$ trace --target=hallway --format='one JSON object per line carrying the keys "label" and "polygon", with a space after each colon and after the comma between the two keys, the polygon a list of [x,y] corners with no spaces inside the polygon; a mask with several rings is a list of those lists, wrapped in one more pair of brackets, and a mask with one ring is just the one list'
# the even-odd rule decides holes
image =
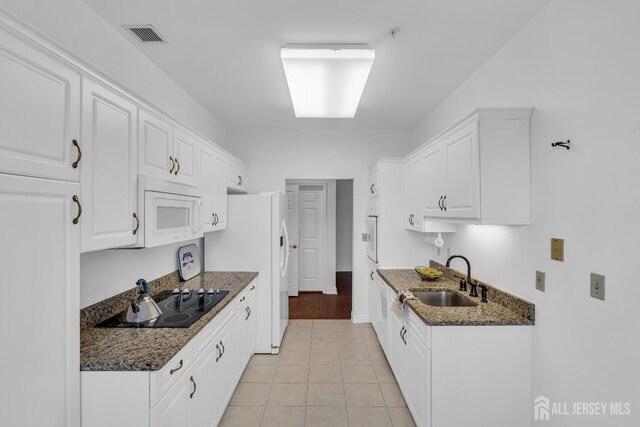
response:
{"label": "hallway", "polygon": [[320,292],[300,293],[298,297],[289,297],[289,319],[350,319],[352,307],[352,272],[336,272],[336,286],[338,293],[337,295],[326,295]]}

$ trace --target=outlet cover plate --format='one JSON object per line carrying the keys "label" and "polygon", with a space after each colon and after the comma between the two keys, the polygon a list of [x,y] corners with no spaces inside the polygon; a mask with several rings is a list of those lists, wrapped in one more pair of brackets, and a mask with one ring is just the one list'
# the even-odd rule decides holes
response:
{"label": "outlet cover plate", "polygon": [[590,293],[591,297],[605,301],[605,276],[600,274],[591,273],[590,278]]}
{"label": "outlet cover plate", "polygon": [[551,241],[551,259],[554,260],[562,262],[564,261],[564,239],[552,238]]}
{"label": "outlet cover plate", "polygon": [[536,272],[536,289],[543,292],[545,291],[545,272],[537,271]]}

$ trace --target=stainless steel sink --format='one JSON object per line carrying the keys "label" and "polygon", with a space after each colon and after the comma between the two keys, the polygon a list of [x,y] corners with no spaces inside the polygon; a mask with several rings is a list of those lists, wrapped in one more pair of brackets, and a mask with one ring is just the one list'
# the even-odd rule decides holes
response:
{"label": "stainless steel sink", "polygon": [[478,306],[475,302],[470,299],[450,290],[414,290],[412,292],[416,298],[427,305],[439,307],[465,307]]}

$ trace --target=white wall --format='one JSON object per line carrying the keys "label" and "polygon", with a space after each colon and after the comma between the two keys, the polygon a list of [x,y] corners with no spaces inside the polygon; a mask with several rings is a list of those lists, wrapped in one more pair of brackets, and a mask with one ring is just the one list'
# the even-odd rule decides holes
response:
{"label": "white wall", "polygon": [[352,239],[353,233],[353,181],[349,180],[337,180],[336,185],[336,271],[352,271],[352,253],[353,243]]}
{"label": "white wall", "polygon": [[[640,175],[638,167],[640,150],[640,1],[558,0],[549,6],[424,120],[414,133],[414,145],[424,142],[478,107],[531,106],[536,107],[531,124],[532,225],[521,227],[466,226],[446,239],[452,253],[462,253],[470,258],[476,276],[536,303],[533,364],[533,396],[544,395],[555,401],[631,401],[632,416],[610,418],[594,416],[551,416],[549,426],[627,426],[640,424],[640,364],[640,308],[640,286],[637,271],[640,237]],[[606,302],[589,297],[589,272],[606,274]],[[565,238],[565,262],[550,261],[550,237]],[[534,270],[546,271],[546,293],[534,289]],[[572,149],[550,148],[550,142],[571,139]]]}
{"label": "white wall", "polygon": [[360,235],[365,231],[366,207],[368,200],[368,167],[377,157],[392,156],[403,156],[409,152],[411,143],[410,131],[398,130],[333,130],[229,129],[230,140],[239,156],[251,164],[251,191],[285,191],[285,179],[353,179],[353,198],[354,202],[353,219],[353,318],[357,321],[368,321],[368,268],[365,242],[361,242]]}
{"label": "white wall", "polygon": [[223,125],[144,55],[127,39],[110,26],[82,0],[0,0],[0,9],[8,13],[59,45],[65,50],[104,75],[186,126],[206,137],[223,147],[229,149],[226,131]]}
{"label": "white wall", "polygon": [[151,281],[172,272],[178,270],[178,248],[194,243],[200,248],[201,257],[204,261],[203,238],[187,241],[153,248],[108,250],[82,254],[80,260],[81,307],[85,307],[105,299],[136,286],[136,281],[141,278]]}

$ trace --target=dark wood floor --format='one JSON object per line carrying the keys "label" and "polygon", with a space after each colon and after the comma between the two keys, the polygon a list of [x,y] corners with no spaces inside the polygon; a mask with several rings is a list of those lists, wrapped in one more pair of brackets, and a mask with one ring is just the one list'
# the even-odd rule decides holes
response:
{"label": "dark wood floor", "polygon": [[320,292],[314,293],[302,293],[297,297],[289,297],[289,319],[350,319],[352,307],[352,272],[336,272],[336,279],[337,295],[325,295]]}

